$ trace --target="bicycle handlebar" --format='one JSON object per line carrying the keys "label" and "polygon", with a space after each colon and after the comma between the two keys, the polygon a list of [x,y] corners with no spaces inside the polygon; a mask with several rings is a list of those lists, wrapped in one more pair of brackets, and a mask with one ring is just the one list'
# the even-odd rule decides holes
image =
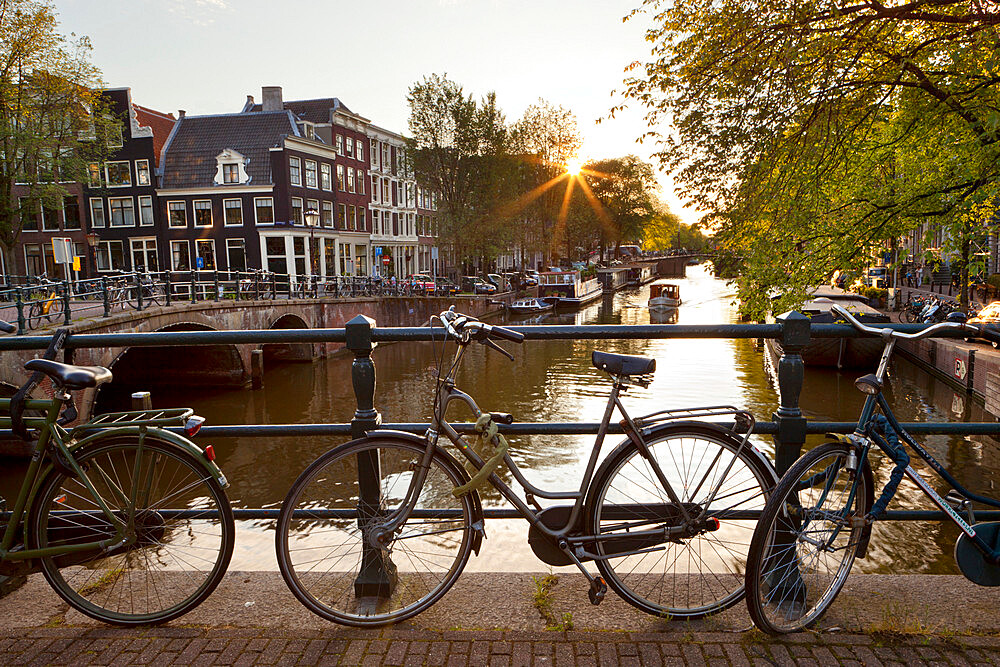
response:
{"label": "bicycle handlebar", "polygon": [[473,338],[485,342],[491,336],[504,339],[516,343],[522,343],[525,337],[519,332],[510,329],[481,322],[477,318],[459,313],[450,309],[441,313],[438,317],[445,326],[448,332],[460,340],[467,342]]}
{"label": "bicycle handlebar", "polygon": [[978,326],[970,324],[954,322],[942,322],[931,326],[921,331],[908,334],[884,327],[875,327],[863,324],[859,321],[848,311],[838,304],[834,304],[830,309],[841,316],[856,329],[865,333],[882,337],[890,337],[914,340],[930,336],[938,332],[945,331],[963,332],[967,335],[979,337],[987,340],[1000,342],[1000,331],[988,328],[985,324]]}

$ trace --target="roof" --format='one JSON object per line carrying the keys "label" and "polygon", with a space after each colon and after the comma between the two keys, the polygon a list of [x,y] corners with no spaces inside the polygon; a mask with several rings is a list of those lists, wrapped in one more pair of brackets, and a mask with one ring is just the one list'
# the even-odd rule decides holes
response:
{"label": "roof", "polygon": [[173,115],[153,110],[134,103],[132,105],[137,121],[140,126],[151,127],[153,134],[154,162],[157,167],[158,165],[162,149],[170,134],[176,121]]}
{"label": "roof", "polygon": [[[361,118],[352,111],[336,97],[307,100],[283,101],[284,109],[291,111],[300,120],[316,123],[330,123],[332,111],[338,111]],[[261,112],[262,107],[261,103],[244,106],[244,112],[254,113]]]}
{"label": "roof", "polygon": [[246,169],[252,185],[271,184],[269,148],[282,146],[285,136],[298,134],[291,113],[280,111],[249,114],[243,113],[200,116],[184,116],[178,120],[164,152],[162,188],[212,187],[217,168],[216,157],[226,149],[235,150],[248,159]]}

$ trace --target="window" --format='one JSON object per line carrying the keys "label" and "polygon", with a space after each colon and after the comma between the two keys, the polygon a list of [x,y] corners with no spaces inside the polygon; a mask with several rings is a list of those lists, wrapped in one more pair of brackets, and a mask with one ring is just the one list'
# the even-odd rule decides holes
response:
{"label": "window", "polygon": [[123,197],[121,198],[109,198],[110,222],[110,227],[135,227],[134,206],[132,197]]}
{"label": "window", "polygon": [[227,163],[222,165],[223,177],[223,184],[234,184],[239,183],[239,164]]}
{"label": "window", "polygon": [[359,207],[357,212],[358,228],[361,231],[367,231],[365,226],[366,222],[366,211],[363,207]]}
{"label": "window", "polygon": [[380,221],[380,212],[377,210],[373,210],[372,213],[373,233],[377,234],[381,234]]}
{"label": "window", "polygon": [[322,201],[321,219],[320,224],[324,227],[328,227],[332,228],[334,226],[333,211],[333,203],[328,201]]}
{"label": "window", "polygon": [[103,198],[91,198],[89,201],[91,213],[91,228],[105,228],[105,212]]}
{"label": "window", "polygon": [[347,190],[352,193],[356,192],[355,191],[355,172],[353,168],[347,168]]}
{"label": "window", "polygon": [[186,215],[186,203],[183,201],[172,201],[167,203],[168,219],[168,226],[171,228],[182,228],[187,226]]}
{"label": "window", "polygon": [[188,241],[184,240],[170,242],[172,271],[188,271],[191,269],[190,254],[190,249]]}
{"label": "window", "polygon": [[372,201],[375,203],[379,203],[379,196],[378,177],[373,175],[371,178],[372,187],[371,188]]}
{"label": "window", "polygon": [[352,275],[351,244],[340,244],[340,275]]}
{"label": "window", "polygon": [[88,163],[88,185],[92,188],[99,188],[102,184],[102,171],[99,163]]}
{"label": "window", "polygon": [[42,245],[38,244],[25,244],[24,247],[26,272],[30,276],[37,276],[48,272],[45,265],[45,253]]}
{"label": "window", "polygon": [[303,202],[301,198],[291,198],[291,220],[292,224],[297,224],[301,225],[304,224],[303,211]]}
{"label": "window", "polygon": [[390,164],[390,148],[388,144],[382,143],[381,146],[381,166],[383,171],[388,171]]}
{"label": "window", "polygon": [[356,159],[360,161],[364,160],[364,156],[363,145],[362,140],[358,139],[356,143]]}
{"label": "window", "polygon": [[255,206],[255,219],[257,225],[273,224],[274,218],[273,199],[269,197],[263,198],[255,198],[254,202]]}
{"label": "window", "polygon": [[49,207],[42,205],[42,231],[59,231],[59,209]]}
{"label": "window", "polygon": [[342,135],[337,134],[335,138],[335,150],[338,155],[343,155],[343,139]]}
{"label": "window", "polygon": [[378,148],[378,141],[373,138],[370,141],[369,155],[370,157],[372,167],[375,167],[377,164]]}
{"label": "window", "polygon": [[214,270],[217,268],[215,258],[214,239],[195,239],[196,249],[196,269],[201,270]]}
{"label": "window", "polygon": [[295,271],[295,275],[307,275],[306,264],[306,257],[305,238],[300,236],[292,237],[292,246]]}
{"label": "window", "polygon": [[[319,201],[314,199],[310,199],[306,201],[306,209],[307,211],[311,210],[316,212],[318,215],[320,212]],[[321,224],[318,221],[317,224]]]}
{"label": "window", "polygon": [[242,226],[243,222],[242,215],[242,200],[238,199],[223,199],[224,217],[224,225],[228,227],[233,226]]}
{"label": "window", "polygon": [[118,161],[116,162],[108,162],[105,167],[106,171],[106,181],[109,187],[123,187],[131,185],[131,176],[130,163],[127,161]]}
{"label": "window", "polygon": [[155,238],[138,238],[131,240],[132,266],[134,271],[158,271],[158,264]]}
{"label": "window", "polygon": [[245,240],[241,238],[231,238],[226,240],[228,271],[247,271],[245,245]]}
{"label": "window", "polygon": [[38,231],[37,209],[37,202],[21,196],[18,200],[21,222],[22,231]]}
{"label": "window", "polygon": [[210,200],[196,200],[193,202],[194,216],[194,227],[208,227],[212,226],[212,204]]}
{"label": "window", "polygon": [[332,181],[331,166],[328,164],[322,164],[320,168],[321,172],[321,186],[323,190],[332,191]]}
{"label": "window", "polygon": [[98,271],[112,271],[123,270],[125,266],[123,246],[122,242],[117,240],[104,241],[99,244],[96,249],[96,260]]}
{"label": "window", "polygon": [[338,191],[345,191],[344,172],[344,167],[341,165],[337,165],[336,168],[337,183],[337,187]]}
{"label": "window", "polygon": [[138,186],[149,186],[151,183],[149,164],[148,160],[136,160],[136,182]]}
{"label": "window", "polygon": [[350,157],[354,157],[354,141],[353,137],[348,136],[345,140],[346,146],[346,155]]}
{"label": "window", "polygon": [[69,230],[78,230],[82,227],[79,204],[77,197],[73,196],[68,196],[63,199],[64,223],[64,229]]}
{"label": "window", "polygon": [[367,245],[355,245],[355,269],[356,275],[363,276],[367,275]]}
{"label": "window", "polygon": [[338,206],[337,229],[346,229],[346,205],[341,202]]}
{"label": "window", "polygon": [[152,196],[145,195],[138,197],[139,208],[140,212],[140,226],[153,226],[154,222]]}
{"label": "window", "polygon": [[313,188],[317,188],[317,163],[312,160],[305,160],[305,181],[306,187]]}
{"label": "window", "polygon": [[391,198],[389,190],[389,179],[382,179],[382,194],[381,199],[384,205],[391,205]]}
{"label": "window", "polygon": [[354,205],[350,205],[348,213],[349,217],[348,218],[349,230],[357,230],[357,221],[356,208]]}
{"label": "window", "polygon": [[365,194],[365,184],[366,178],[363,170],[359,169],[357,171],[357,190],[358,194]]}
{"label": "window", "polygon": [[289,176],[291,185],[295,185],[297,186],[301,185],[301,166],[300,159],[296,157],[289,157]]}
{"label": "window", "polygon": [[281,236],[277,237],[271,236],[266,238],[265,249],[266,269],[280,275],[288,274],[288,267],[285,244],[285,237]]}

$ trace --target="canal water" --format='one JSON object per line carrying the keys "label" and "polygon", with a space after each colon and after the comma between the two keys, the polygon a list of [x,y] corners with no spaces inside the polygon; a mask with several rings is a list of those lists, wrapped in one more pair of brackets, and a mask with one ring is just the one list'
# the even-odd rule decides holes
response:
{"label": "canal water", "polygon": [[[520,346],[505,344],[515,356],[514,362],[479,345],[468,351],[457,385],[475,397],[483,409],[512,413],[518,422],[597,422],[602,415],[610,385],[589,361],[593,349],[654,357],[658,363],[654,382],[647,388],[632,388],[622,400],[634,416],[663,409],[728,404],[749,409],[763,422],[770,419],[778,404],[776,380],[768,354],[748,340],[696,339],[530,341]],[[348,422],[356,409],[350,377],[351,359],[345,356],[304,363],[289,363],[266,369],[261,390],[157,390],[155,405],[191,405],[212,424],[271,424]],[[296,476],[318,455],[346,438],[282,438],[213,439],[219,462],[232,484],[228,492],[235,508],[277,508]],[[377,371],[376,406],[385,422],[429,422],[438,355],[432,343],[399,343],[379,346],[373,355]],[[958,573],[951,554],[957,531],[937,523],[887,522],[876,525],[868,558],[855,565],[862,571],[884,573]],[[887,395],[902,421],[985,421],[981,407],[899,357],[894,361]],[[535,436],[510,437],[512,455],[534,485],[553,490],[576,490],[592,446],[593,436]],[[1000,447],[988,437],[928,436],[923,440],[930,451],[972,489],[995,495],[1000,471]],[[823,421],[854,421],[864,399],[853,385],[858,372],[808,368],[801,403],[807,418]],[[683,304],[672,321],[684,324],[738,323],[732,289],[701,266],[690,266],[680,285]],[[650,323],[648,286],[607,297],[575,313],[506,320],[511,324],[608,324],[641,325]],[[492,520],[487,523],[487,540],[479,557],[471,559],[469,569],[543,571],[549,568],[534,557],[526,542],[527,524],[519,520]],[[233,570],[274,569],[273,521],[245,521],[240,523]],[[930,508],[928,501],[905,479],[891,509]],[[886,479],[892,463],[875,457],[878,490]],[[503,507],[503,501],[491,488],[483,499],[486,506]],[[769,437],[755,437],[756,445],[773,458],[773,445]],[[2,480],[0,492],[11,500],[16,492],[9,477]],[[604,449],[609,453],[622,436],[609,436]],[[468,419],[468,413],[448,415],[454,420]],[[926,471],[922,461],[914,461],[917,470]],[[812,436],[807,447],[824,441]]]}

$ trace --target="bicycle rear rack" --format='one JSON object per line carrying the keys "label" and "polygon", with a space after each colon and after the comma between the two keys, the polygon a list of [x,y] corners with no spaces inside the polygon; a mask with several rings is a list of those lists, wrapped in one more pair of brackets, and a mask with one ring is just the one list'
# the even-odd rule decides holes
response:
{"label": "bicycle rear rack", "polygon": [[670,421],[691,420],[703,419],[713,417],[732,417],[734,421],[733,425],[728,429],[736,435],[741,435],[744,442],[748,440],[755,424],[755,418],[750,412],[728,405],[682,408],[663,410],[644,415],[633,419],[637,427],[642,428]]}
{"label": "bicycle rear rack", "polygon": [[162,427],[169,426],[183,426],[188,418],[195,414],[192,408],[168,408],[148,410],[107,413],[95,416],[89,421],[74,428],[73,433],[110,428],[132,426]]}

